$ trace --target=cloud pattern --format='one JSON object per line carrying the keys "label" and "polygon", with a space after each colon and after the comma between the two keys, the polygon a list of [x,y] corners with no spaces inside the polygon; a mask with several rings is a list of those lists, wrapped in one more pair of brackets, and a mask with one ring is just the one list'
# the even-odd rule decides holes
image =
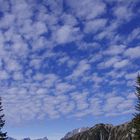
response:
{"label": "cloud pattern", "polygon": [[140,12],[137,7],[140,4],[138,0],[133,1],[133,0],[124,1],[120,0],[81,0],[77,1],[73,0],[14,0],[1,0],[0,3],[0,85],[0,96],[2,96],[7,121],[16,123],[27,122],[35,119],[42,120],[46,118],[55,119],[62,117],[70,118],[69,117],[81,118],[88,115],[99,116],[118,116],[128,114],[132,114],[134,111],[135,95],[133,94],[134,90],[135,79],[139,71],[140,65],[140,46],[139,42],[140,38],[140,24],[135,24],[138,19],[138,13]]}

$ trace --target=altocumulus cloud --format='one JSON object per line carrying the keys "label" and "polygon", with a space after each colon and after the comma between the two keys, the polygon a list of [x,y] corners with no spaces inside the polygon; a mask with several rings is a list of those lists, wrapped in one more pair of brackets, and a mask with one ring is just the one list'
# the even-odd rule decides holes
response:
{"label": "altocumulus cloud", "polygon": [[[62,117],[70,118],[69,117],[81,118],[88,115],[99,116],[118,116],[126,114],[132,114],[134,110],[133,107],[135,99],[132,93],[134,81],[139,70],[140,63],[140,45],[138,42],[140,38],[140,30],[134,22],[128,31],[122,31],[123,28],[128,29],[130,22],[135,20],[139,17],[136,5],[140,5],[138,0],[119,1],[109,0],[81,0],[77,1],[73,0],[42,0],[41,2],[37,0],[1,0],[0,3],[0,86],[0,96],[3,96],[4,109],[7,121],[13,123],[27,122],[36,119],[42,120],[46,118],[56,119]],[[109,4],[112,8],[107,8]]]}

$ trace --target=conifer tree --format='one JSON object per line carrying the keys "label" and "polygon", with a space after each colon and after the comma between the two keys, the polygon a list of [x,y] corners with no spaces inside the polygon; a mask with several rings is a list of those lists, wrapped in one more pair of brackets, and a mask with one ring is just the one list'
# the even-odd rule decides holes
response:
{"label": "conifer tree", "polygon": [[4,133],[3,134],[2,129],[5,123],[4,119],[3,121],[4,114],[2,114],[3,109],[2,108],[2,100],[0,96],[0,140],[6,140],[6,133]]}
{"label": "conifer tree", "polygon": [[138,75],[137,80],[136,90],[137,102],[136,107],[135,105],[136,113],[134,115],[133,123],[133,127],[132,125],[134,131],[133,134],[134,135],[133,140],[140,140],[140,75]]}

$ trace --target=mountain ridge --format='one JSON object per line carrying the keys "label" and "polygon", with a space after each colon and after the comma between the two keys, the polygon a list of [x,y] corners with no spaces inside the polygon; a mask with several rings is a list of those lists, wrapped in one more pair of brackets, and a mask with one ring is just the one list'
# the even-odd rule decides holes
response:
{"label": "mountain ridge", "polygon": [[81,127],[83,128],[78,128],[71,131],[67,133],[66,134],[63,138],[60,139],[63,140],[64,140],[69,138],[76,134],[83,132],[89,129],[89,127]]}
{"label": "mountain ridge", "polygon": [[63,139],[66,140],[132,140],[132,136],[131,136],[129,128],[130,128],[131,123],[129,122],[130,123],[125,123],[120,125],[114,126],[111,124],[106,124],[100,123],[102,124],[97,124],[85,131],[80,133],[78,133],[69,138]]}

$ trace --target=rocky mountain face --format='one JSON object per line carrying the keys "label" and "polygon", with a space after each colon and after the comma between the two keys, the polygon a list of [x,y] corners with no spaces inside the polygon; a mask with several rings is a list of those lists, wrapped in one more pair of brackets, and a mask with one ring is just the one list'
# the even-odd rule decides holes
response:
{"label": "rocky mountain face", "polygon": [[87,130],[83,132],[78,133],[72,136],[73,137],[69,137],[65,139],[62,140],[132,140],[132,138],[129,132],[129,129],[130,123],[126,123],[121,125],[115,126],[108,124],[98,124],[93,127],[92,127]]}
{"label": "rocky mountain face", "polygon": [[71,137],[75,135],[76,134],[83,132],[89,129],[89,127],[82,127],[84,128],[80,128],[72,130],[72,131],[67,133],[61,140],[66,140]]}

